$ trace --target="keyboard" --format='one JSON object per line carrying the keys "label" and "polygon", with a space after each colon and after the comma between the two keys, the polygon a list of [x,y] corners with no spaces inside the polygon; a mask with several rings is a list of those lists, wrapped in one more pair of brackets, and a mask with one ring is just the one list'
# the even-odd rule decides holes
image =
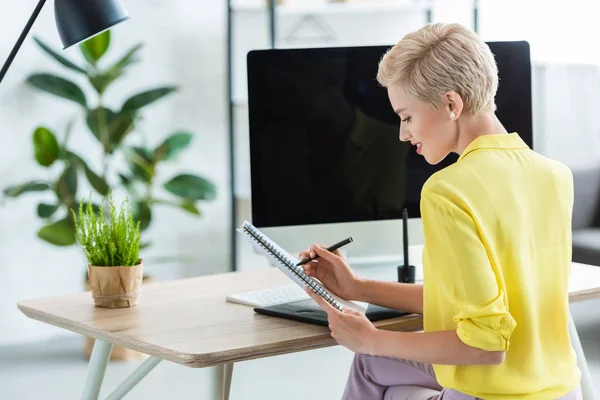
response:
{"label": "keyboard", "polygon": [[226,300],[229,302],[241,304],[256,307],[263,307],[280,304],[303,300],[310,299],[310,296],[301,288],[296,283],[272,288],[236,293],[227,296]]}

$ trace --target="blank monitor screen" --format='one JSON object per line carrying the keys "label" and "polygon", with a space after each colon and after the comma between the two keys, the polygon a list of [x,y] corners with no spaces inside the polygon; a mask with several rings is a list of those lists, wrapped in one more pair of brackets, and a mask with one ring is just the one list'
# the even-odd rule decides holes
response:
{"label": "blank monitor screen", "polygon": [[[438,165],[429,165],[422,156],[416,154],[415,147],[399,140],[400,119],[391,108],[386,90],[376,80],[379,61],[389,46],[257,50],[249,52],[247,60],[251,175],[252,221],[258,227],[270,227],[393,219],[401,218],[406,207],[410,218],[420,218],[420,195],[423,184],[434,172],[455,162],[458,157],[452,153]],[[509,132],[517,132],[532,147],[531,71],[529,46],[526,41],[513,42],[488,42],[497,62],[499,73],[499,85],[496,98],[497,116]]]}

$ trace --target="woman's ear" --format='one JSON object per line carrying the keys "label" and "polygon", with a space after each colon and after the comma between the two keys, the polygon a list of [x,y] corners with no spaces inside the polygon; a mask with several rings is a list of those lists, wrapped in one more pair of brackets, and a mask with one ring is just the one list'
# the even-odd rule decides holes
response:
{"label": "woman's ear", "polygon": [[445,102],[447,106],[448,117],[453,120],[458,119],[462,113],[464,105],[461,97],[458,93],[453,91],[448,91],[450,92],[445,93]]}

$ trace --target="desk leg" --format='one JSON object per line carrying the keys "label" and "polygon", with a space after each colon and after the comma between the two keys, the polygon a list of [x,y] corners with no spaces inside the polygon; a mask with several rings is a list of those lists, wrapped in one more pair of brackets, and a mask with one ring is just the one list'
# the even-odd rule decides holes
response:
{"label": "desk leg", "polygon": [[119,400],[121,399],[152,370],[155,366],[159,364],[162,359],[154,357],[150,357],[142,363],[129,377],[106,398],[106,400]]}
{"label": "desk leg", "polygon": [[218,366],[218,385],[220,392],[218,399],[221,400],[229,400],[230,397],[230,393],[232,378],[234,363],[229,363]]}
{"label": "desk leg", "polygon": [[99,395],[106,369],[112,349],[112,344],[99,340],[95,340],[88,367],[88,373],[82,398],[84,400],[97,400]]}
{"label": "desk leg", "polygon": [[581,372],[581,387],[583,400],[596,400],[593,383],[590,374],[584,352],[573,320],[569,313],[569,332],[572,345],[576,354],[578,367]]}

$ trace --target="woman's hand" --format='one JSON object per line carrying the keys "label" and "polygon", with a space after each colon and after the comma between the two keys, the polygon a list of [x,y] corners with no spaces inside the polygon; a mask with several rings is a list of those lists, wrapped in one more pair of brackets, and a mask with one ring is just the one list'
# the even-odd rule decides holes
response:
{"label": "woman's hand", "polygon": [[379,331],[363,314],[348,308],[344,308],[342,312],[332,306],[320,296],[314,293],[311,289],[307,287],[306,291],[328,315],[328,325],[331,332],[331,336],[335,339],[337,343],[356,353],[365,354],[373,354]]}
{"label": "woman's hand", "polygon": [[313,257],[317,254],[319,258],[306,264],[302,265],[305,273],[310,276],[315,278],[323,283],[326,288],[334,294],[346,300],[358,300],[359,288],[361,281],[353,272],[339,251],[329,252],[323,247],[315,244],[307,251],[301,252],[299,256],[301,260],[309,257]]}

